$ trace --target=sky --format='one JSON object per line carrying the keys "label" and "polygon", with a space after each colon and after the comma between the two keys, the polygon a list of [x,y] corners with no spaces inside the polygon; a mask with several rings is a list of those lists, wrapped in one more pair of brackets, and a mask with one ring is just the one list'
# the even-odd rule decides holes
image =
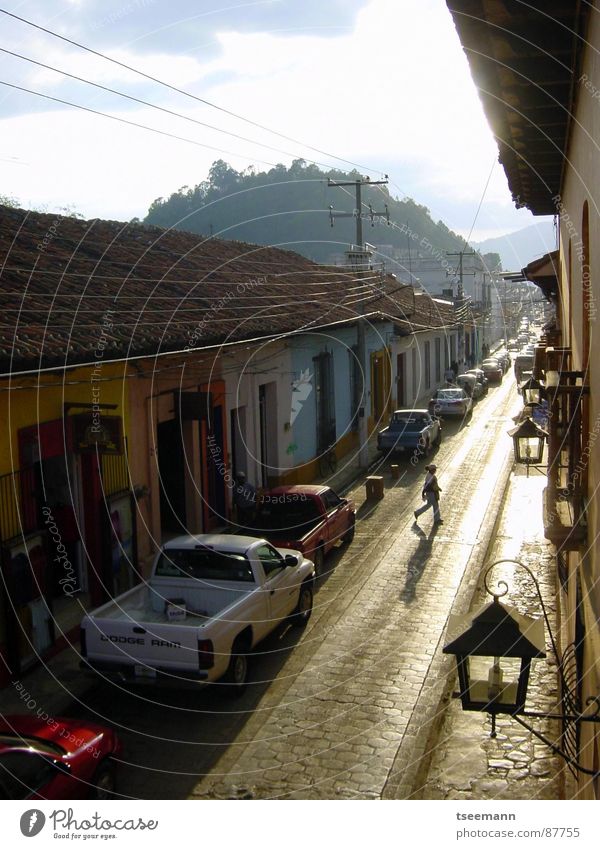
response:
{"label": "sky", "polygon": [[[477,242],[540,222],[526,210],[516,210],[469,69],[444,0],[172,0],[25,0],[5,6],[7,11],[120,62],[116,64],[0,13],[0,48],[58,69],[61,74],[2,51],[0,60],[0,195],[15,197],[23,207],[76,210],[86,218],[127,219],[144,216],[153,200],[204,180],[214,159],[223,158],[239,171],[253,165],[260,170],[301,158],[329,167],[355,168],[374,179],[387,173],[392,196],[410,196],[455,231]],[[179,114],[169,114],[64,76],[64,71]],[[109,118],[40,97],[35,92],[113,116]],[[179,89],[181,94],[121,66],[126,65]],[[176,140],[123,122],[142,124],[180,137]]]}

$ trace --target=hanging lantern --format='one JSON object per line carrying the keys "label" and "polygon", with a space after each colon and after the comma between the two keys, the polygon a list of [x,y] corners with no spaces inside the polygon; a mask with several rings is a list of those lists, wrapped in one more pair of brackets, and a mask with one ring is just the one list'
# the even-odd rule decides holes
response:
{"label": "hanging lantern", "polygon": [[539,405],[544,395],[544,386],[532,376],[520,386],[519,390],[526,406]]}
{"label": "hanging lantern", "polygon": [[501,603],[495,594],[494,599],[474,613],[463,616],[450,616],[448,630],[449,641],[442,652],[456,656],[462,708],[469,711],[486,711],[493,714],[501,713],[516,714],[524,710],[526,701],[531,659],[545,657],[545,641],[543,619],[524,616],[513,607]]}
{"label": "hanging lantern", "polygon": [[530,465],[540,465],[543,457],[544,443],[547,437],[547,432],[538,426],[531,418],[527,417],[517,426],[507,432],[513,439],[515,462],[519,464]]}

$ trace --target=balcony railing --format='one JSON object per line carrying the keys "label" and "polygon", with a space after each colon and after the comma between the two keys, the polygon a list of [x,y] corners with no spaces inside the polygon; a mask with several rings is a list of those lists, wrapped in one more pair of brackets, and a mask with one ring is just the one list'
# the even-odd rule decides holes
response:
{"label": "balcony railing", "polygon": [[570,370],[571,352],[569,348],[546,348],[545,359],[540,352],[536,358],[536,366],[543,366],[549,405],[548,438],[548,485],[544,493],[544,530],[546,538],[563,551],[577,550],[585,541],[587,536],[585,497],[587,490],[587,458],[584,453],[587,428],[589,387],[584,384],[584,373]]}

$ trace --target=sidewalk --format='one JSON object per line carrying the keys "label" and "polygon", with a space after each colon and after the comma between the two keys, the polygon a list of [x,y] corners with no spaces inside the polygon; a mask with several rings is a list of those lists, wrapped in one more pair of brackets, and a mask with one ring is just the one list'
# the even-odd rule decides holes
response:
{"label": "sidewalk", "polygon": [[[490,739],[491,724],[488,715],[462,711],[459,700],[451,699],[441,727],[429,744],[430,765],[427,775],[412,797],[420,799],[565,799],[563,763],[549,748],[509,717],[499,717],[497,721],[497,738]],[[546,478],[533,470],[528,479],[524,469],[516,467],[510,478],[505,502],[498,520],[497,532],[486,562],[491,563],[504,558],[521,560],[536,575],[553,630],[557,631],[555,604],[556,572],[553,547],[543,536],[541,498]],[[538,711],[559,711],[556,670],[550,639],[546,633],[547,659],[533,661],[528,698],[528,709]],[[531,580],[523,570],[509,564],[502,564],[494,572],[498,580],[505,580],[509,587],[508,603],[516,605],[522,613],[533,616],[541,615],[540,603]],[[533,719],[532,725],[553,741],[560,735],[559,723]],[[480,586],[473,600],[473,608],[491,599]]]}

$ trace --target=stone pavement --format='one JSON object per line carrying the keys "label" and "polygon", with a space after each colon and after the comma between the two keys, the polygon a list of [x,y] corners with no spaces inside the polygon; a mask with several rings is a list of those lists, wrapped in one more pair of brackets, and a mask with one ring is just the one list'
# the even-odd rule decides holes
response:
{"label": "stone pavement", "polygon": [[449,611],[467,610],[500,506],[511,465],[512,444],[506,434],[519,403],[512,381],[507,380],[481,404],[467,428],[447,427],[436,461],[443,494],[444,527],[435,529],[428,514],[417,527],[411,513],[419,502],[424,468],[405,465],[400,481],[393,481],[385,467],[386,498],[375,504],[363,503],[363,488],[351,492],[360,506],[355,541],[316,593],[314,614],[302,639],[286,661],[239,734],[195,790],[191,798],[277,798],[310,799],[361,798],[411,798],[420,776],[422,757],[448,691],[451,659],[441,654]]}
{"label": "stone pavement", "polygon": [[[412,798],[422,783],[424,759],[451,690],[451,659],[441,654],[449,611],[467,611],[499,512],[512,462],[512,445],[506,433],[521,402],[514,391],[514,382],[508,379],[478,404],[471,423],[464,427],[445,423],[443,444],[435,455],[441,487],[444,525],[434,529],[430,513],[416,526],[411,513],[419,502],[424,469],[404,462],[400,480],[392,480],[388,462],[376,470],[384,476],[386,495],[382,502],[365,502],[362,480],[349,492],[359,507],[355,542],[325,561],[330,572],[320,580],[313,616],[301,639],[291,652],[271,638],[265,651],[281,652],[284,659],[259,699],[253,699],[252,683],[246,696],[222,709],[230,714],[229,732],[216,742],[206,739],[201,746],[216,746],[221,753],[207,775],[198,774],[192,798]],[[77,699],[90,684],[78,674],[75,654],[66,652],[24,680],[46,711],[60,714],[73,696]],[[0,695],[3,712],[24,711],[15,688]],[[260,689],[261,660],[259,651],[252,667],[252,677]],[[169,767],[188,776],[195,774],[183,763]],[[132,732],[139,726],[132,714]],[[198,715],[199,728],[203,726],[201,709]]]}
{"label": "stone pavement", "polygon": [[[434,734],[430,744],[431,765],[423,783],[415,790],[414,799],[564,799],[565,773],[562,760],[549,748],[510,717],[498,718],[496,739],[490,739],[490,721],[487,715],[462,711],[459,700],[451,700],[437,739]],[[528,479],[523,469],[517,467],[510,480],[505,502],[488,560],[489,564],[503,558],[520,560],[536,575],[553,630],[557,633],[555,604],[556,574],[552,545],[543,537],[541,497],[547,479],[533,470]],[[550,641],[546,633],[547,658],[533,661],[527,709],[537,711],[559,711],[556,669]],[[541,615],[540,603],[530,579],[524,571],[509,564],[501,564],[493,571],[497,578],[505,580],[514,593],[506,598],[524,614],[534,616]],[[536,729],[555,741],[560,733],[557,721],[530,720]],[[474,598],[474,607],[491,598],[481,590]]]}

